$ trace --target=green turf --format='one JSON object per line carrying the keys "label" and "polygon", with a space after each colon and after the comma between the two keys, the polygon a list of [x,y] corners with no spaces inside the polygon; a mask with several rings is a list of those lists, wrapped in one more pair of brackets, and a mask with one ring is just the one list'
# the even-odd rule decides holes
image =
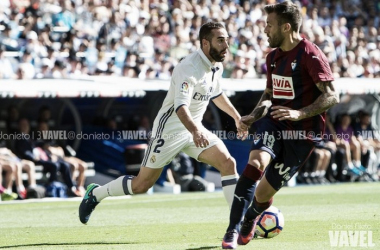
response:
{"label": "green turf", "polygon": [[[10,203],[4,202],[0,203],[0,249],[98,249],[197,250],[220,249],[221,243],[228,221],[229,212],[222,192],[214,193],[186,193],[179,195],[170,195],[160,194],[135,196],[129,199],[106,199],[97,208],[87,226],[80,224],[77,213],[79,200],[52,202]],[[329,231],[342,230],[360,230],[371,231],[375,246],[371,249],[380,249],[380,183],[359,183],[321,186],[307,186],[291,188],[284,188],[277,194],[273,205],[281,209],[285,218],[285,227],[280,235],[272,239],[256,239],[246,246],[239,246],[238,249],[319,249],[364,249],[348,247],[330,247]]]}

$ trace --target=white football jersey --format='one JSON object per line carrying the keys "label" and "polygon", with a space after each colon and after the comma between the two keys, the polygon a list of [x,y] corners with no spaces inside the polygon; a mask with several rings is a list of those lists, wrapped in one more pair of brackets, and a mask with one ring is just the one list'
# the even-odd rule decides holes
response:
{"label": "white football jersey", "polygon": [[186,130],[185,127],[179,119],[176,112],[181,106],[185,105],[189,108],[192,118],[196,124],[201,124],[202,119],[209,103],[210,99],[217,97],[222,94],[222,91],[219,83],[219,79],[222,75],[223,71],[223,67],[222,63],[218,62],[213,65],[200,48],[199,50],[187,56],[175,67],[171,80],[171,84],[162,106],[156,117],[153,125],[152,136],[155,137],[159,137],[164,133],[171,133]]}

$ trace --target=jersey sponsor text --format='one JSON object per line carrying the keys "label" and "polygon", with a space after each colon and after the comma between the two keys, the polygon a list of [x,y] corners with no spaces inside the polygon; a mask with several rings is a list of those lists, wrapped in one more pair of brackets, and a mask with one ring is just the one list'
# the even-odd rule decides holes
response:
{"label": "jersey sponsor text", "polygon": [[273,90],[273,97],[277,99],[294,99],[295,95],[294,93],[294,89],[292,77],[287,77],[274,74],[272,74]]}

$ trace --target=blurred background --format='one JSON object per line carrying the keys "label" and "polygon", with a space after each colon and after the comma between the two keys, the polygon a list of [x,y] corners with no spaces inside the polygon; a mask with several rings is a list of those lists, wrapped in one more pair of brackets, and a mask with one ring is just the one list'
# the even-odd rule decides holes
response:
{"label": "blurred background", "polygon": [[[149,131],[168,88],[172,71],[180,59],[199,48],[198,32],[202,24],[210,20],[224,22],[230,37],[230,52],[224,63],[222,87],[242,115],[249,113],[255,105],[265,87],[266,71],[265,58],[270,50],[264,30],[266,23],[265,5],[276,2],[269,0],[193,0],[189,1],[175,0],[0,0],[0,125],[2,146],[15,152],[14,138],[10,134],[20,133],[20,120],[28,120],[32,139],[36,140],[41,122],[48,123],[48,129],[87,134],[103,133],[110,136],[99,139],[54,139],[54,145],[62,148],[66,155],[75,155],[93,167],[93,172],[87,175],[86,183],[97,177],[100,183],[128,172],[136,173],[148,138],[125,137],[123,131]],[[301,0],[296,2],[302,10],[304,20],[301,30],[302,36],[317,44],[326,55],[334,75],[342,103],[329,110],[329,132],[334,134],[335,129],[351,135],[347,140],[334,137],[327,138],[325,145],[315,151],[307,164],[291,184],[325,184],[337,182],[378,181],[379,152],[380,148],[378,135],[380,120],[379,112],[380,74],[380,1],[338,0]],[[211,105],[204,118],[204,125],[212,130],[235,131],[234,121]],[[241,142],[233,138],[223,138],[232,155],[237,159],[239,173],[243,170],[247,160],[250,141]],[[188,171],[213,183],[218,187],[220,180],[213,177],[213,168],[191,161],[186,161],[179,156],[173,165],[188,165]],[[363,131],[373,131],[370,138],[361,136]],[[171,180],[163,176],[163,183]]]}

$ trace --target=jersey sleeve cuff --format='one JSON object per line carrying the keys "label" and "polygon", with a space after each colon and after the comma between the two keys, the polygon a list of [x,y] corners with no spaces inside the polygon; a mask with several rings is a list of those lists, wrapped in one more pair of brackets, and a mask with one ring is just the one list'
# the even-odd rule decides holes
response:
{"label": "jersey sleeve cuff", "polygon": [[220,94],[221,96],[223,92],[222,92],[217,95],[211,98],[211,100],[212,100],[220,96]]}
{"label": "jersey sleeve cuff", "polygon": [[176,114],[178,110],[178,109],[182,107],[182,106],[186,106],[186,104],[180,104],[175,110]]}

